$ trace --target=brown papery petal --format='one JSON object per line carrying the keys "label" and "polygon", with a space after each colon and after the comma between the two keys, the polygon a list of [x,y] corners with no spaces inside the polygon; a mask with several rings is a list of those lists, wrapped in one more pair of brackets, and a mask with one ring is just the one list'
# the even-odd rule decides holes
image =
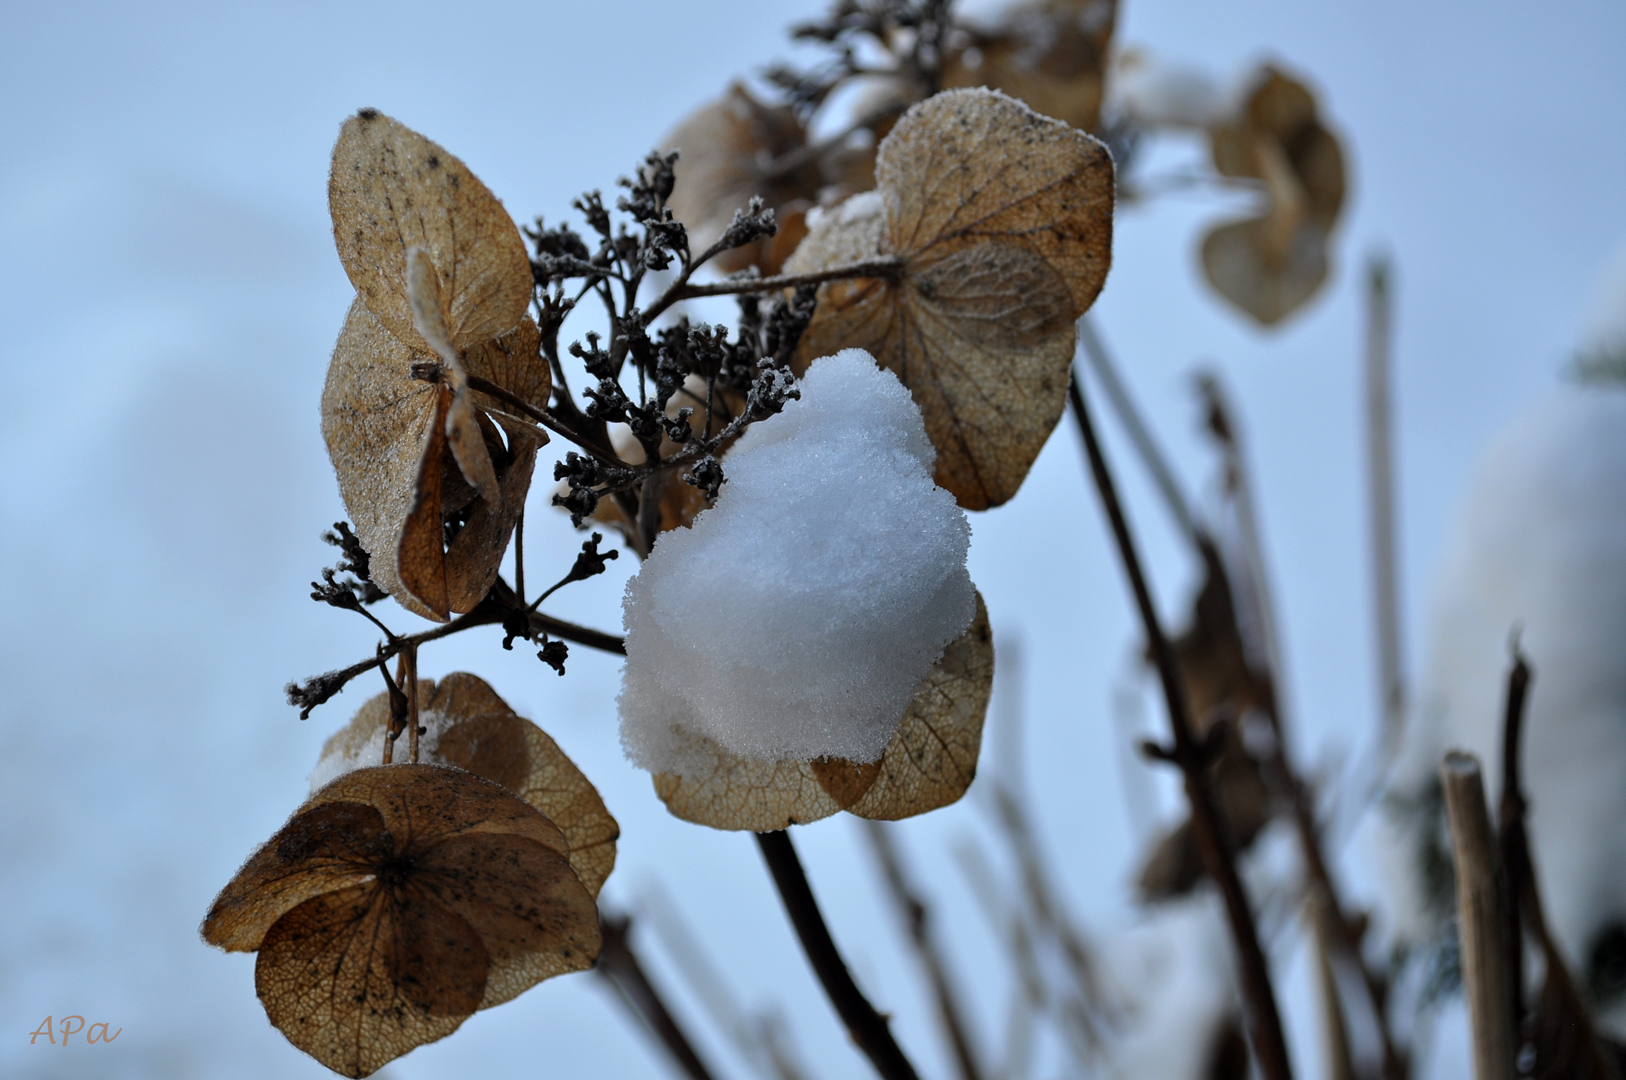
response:
{"label": "brown papery petal", "polygon": [[1214,165],[1221,174],[1265,181],[1266,212],[1260,217],[1222,224],[1208,233],[1201,247],[1205,278],[1223,297],[1262,325],[1274,325],[1301,308],[1318,292],[1328,276],[1328,239],[1340,216],[1345,190],[1343,154],[1338,141],[1319,119],[1314,95],[1303,84],[1268,65],[1261,68],[1237,118],[1210,129]]}
{"label": "brown papery petal", "polygon": [[862,796],[845,807],[862,818],[896,820],[921,814],[959,800],[975,777],[984,720],[992,689],[994,662],[992,636],[986,608],[979,592],[975,618],[966,631],[946,648],[943,656],[923,680],[899,728],[875,768],[876,776]]}
{"label": "brown papery petal", "polygon": [[944,87],[986,87],[999,90],[1027,104],[1032,110],[1090,132],[1097,127],[1104,89],[1104,66],[1116,18],[1116,3],[1099,0],[1042,0],[1009,8],[992,28],[975,33],[978,62],[972,66],[965,50],[956,50],[945,57],[942,79]]}
{"label": "brown papery petal", "polygon": [[[468,375],[482,378],[497,385],[537,409],[546,409],[551,391],[551,370],[548,362],[540,353],[540,332],[535,322],[527,315],[515,329],[506,334],[470,347],[463,353],[462,362]],[[472,399],[479,408],[500,413],[516,413],[515,407],[506,401],[477,392],[471,392]],[[545,432],[538,432],[545,444]]]}
{"label": "brown papery petal", "polygon": [[277,923],[261,946],[256,965],[256,989],[271,1022],[295,1045],[341,1075],[362,1078],[415,1047],[450,1035],[478,1006],[485,991],[489,960],[479,937],[468,923],[409,887],[398,898],[375,882],[317,896],[291,911]]}
{"label": "brown papery petal", "polygon": [[655,791],[676,818],[724,830],[776,831],[794,824],[806,824],[834,814],[842,808],[821,785],[809,761],[760,762],[739,757],[703,737],[693,738],[715,757],[715,768],[701,775],[654,774]]}
{"label": "brown papery petal", "polygon": [[[591,782],[541,728],[516,714],[485,681],[469,673],[451,673],[438,683],[420,680],[419,699],[426,714],[449,718],[439,737],[425,752],[431,761],[460,768],[506,788],[544,814],[569,843],[569,865],[594,899],[614,866],[619,827]],[[335,757],[376,761],[389,715],[388,694],[380,694],[364,703],[350,723],[327,740],[321,760]]]}
{"label": "brown papery petal", "polygon": [[323,893],[359,884],[372,874],[375,863],[388,853],[389,839],[378,811],[369,806],[346,802],[333,802],[297,812],[281,830],[255,852],[216,898],[200,930],[206,942],[229,951],[257,950],[274,923],[293,908]]}
{"label": "brown papery petal", "polygon": [[692,736],[716,761],[715,769],[701,776],[655,775],[655,791],[676,817],[720,829],[770,831],[818,820],[844,808],[863,817],[891,820],[917,815],[958,800],[974,779],[983,724],[993,680],[993,643],[986,609],[979,592],[973,622],[946,650],[922,681],[897,730],[876,763],[856,763],[840,759],[805,761],[759,762],[736,756],[703,737]]}
{"label": "brown papery petal", "polygon": [[[435,383],[410,378],[414,361],[434,362],[432,354],[411,351],[373,316],[359,298],[352,304],[334,351],[322,397],[322,429],[347,510],[364,549],[369,552],[373,579],[407,608],[428,618],[444,618],[444,584],[436,592],[432,578],[424,585],[422,527],[414,530],[411,550],[416,579],[427,596],[409,589],[401,580],[400,549],[415,507],[428,516],[432,500],[421,499],[423,485],[434,486],[432,505],[435,552],[439,553],[439,457],[432,445],[441,439],[440,389]],[[425,470],[426,461],[434,462],[434,470]]]}
{"label": "brown papery petal", "polygon": [[1270,217],[1229,223],[1214,229],[1204,240],[1201,254],[1205,277],[1222,296],[1264,326],[1272,326],[1298,310],[1314,296],[1328,277],[1327,235],[1315,224],[1305,223],[1290,234],[1288,246],[1280,257],[1272,254],[1282,249]]}
{"label": "brown papery petal", "polygon": [[1076,322],[1098,294],[1110,262],[1113,174],[1110,154],[1098,140],[990,90],[963,90],[942,93],[910,109],[881,145],[876,174],[885,218],[838,210],[823,215],[785,269],[798,274],[881,254],[899,254],[906,260],[901,278],[833,282],[821,288],[818,310],[798,349],[796,367],[848,347],[865,348],[910,388],[938,454],[936,480],[970,510],[998,505],[1013,496],[1064,409]]}
{"label": "brown papery petal", "polygon": [[502,784],[544,813],[562,831],[570,845],[569,862],[578,877],[594,899],[614,866],[619,828],[592,784],[544,731],[529,721],[510,713],[489,713],[454,724],[440,739],[436,754],[442,760]]}
{"label": "brown papery petal", "polygon": [[415,327],[406,282],[407,249],[421,247],[436,271],[449,341],[454,353],[516,327],[531,300],[532,278],[523,238],[498,201],[461,161],[430,140],[374,110],[364,110],[345,122],[334,150],[328,193],[336,245],[349,278],[373,314],[403,342],[427,348]]}
{"label": "brown papery petal", "polygon": [[563,855],[569,851],[564,836],[543,814],[498,785],[461,769],[425,764],[404,764],[357,769],[340,776],[312,796],[306,807],[332,802],[354,802],[369,805],[378,811],[399,853],[414,854],[456,836],[492,833],[518,836],[534,841]]}
{"label": "brown papery petal", "polygon": [[469,673],[452,673],[444,678],[430,700],[432,708],[464,719],[448,730],[437,745],[437,753],[443,760],[504,785],[544,814],[561,830],[570,845],[570,865],[595,899],[614,865],[619,828],[590,780],[540,727],[518,716],[484,681]]}
{"label": "brown papery petal", "polygon": [[483,498],[476,503],[463,527],[446,548],[444,559],[448,605],[453,612],[469,612],[484,599],[496,578],[506,549],[524,505],[534,469],[539,443],[528,431],[515,427],[508,432],[512,459],[498,482],[501,500],[496,502]]}
{"label": "brown papery petal", "polygon": [[415,860],[413,886],[473,928],[491,961],[479,1008],[488,1008],[507,1001],[546,978],[591,967],[600,947],[597,908],[563,855],[522,837],[484,834],[460,836],[435,845]]}

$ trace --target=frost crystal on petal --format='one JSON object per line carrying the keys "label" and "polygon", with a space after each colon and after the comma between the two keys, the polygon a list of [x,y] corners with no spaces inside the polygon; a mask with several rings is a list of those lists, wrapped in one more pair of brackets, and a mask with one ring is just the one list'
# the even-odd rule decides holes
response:
{"label": "frost crystal on petal", "polygon": [[627,591],[624,604],[628,659],[620,699],[623,744],[634,763],[657,773],[691,774],[708,766],[695,751],[697,735],[747,759],[767,762],[836,757],[867,763],[880,757],[928,669],[973,619],[976,599],[965,564],[971,531],[962,510],[931,478],[935,455],[916,405],[900,381],[856,348],[814,362],[801,384],[801,395],[781,415],[752,427],[724,460],[728,478],[715,507],[698,516],[692,528],[665,533]]}

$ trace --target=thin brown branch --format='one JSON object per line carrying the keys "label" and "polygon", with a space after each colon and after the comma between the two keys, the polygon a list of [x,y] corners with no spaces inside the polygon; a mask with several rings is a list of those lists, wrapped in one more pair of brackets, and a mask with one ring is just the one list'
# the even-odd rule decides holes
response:
{"label": "thin brown branch", "polygon": [[1369,517],[1382,741],[1388,759],[1397,752],[1404,718],[1405,690],[1401,661],[1398,567],[1393,466],[1391,387],[1392,315],[1389,266],[1384,259],[1374,256],[1369,265],[1367,296],[1367,333],[1365,355],[1367,462]]}
{"label": "thin brown branch", "polygon": [[612,983],[619,992],[621,1000],[659,1041],[677,1067],[692,1080],[712,1080],[712,1076],[644,970],[629,941],[630,917],[601,909],[600,924],[602,943],[594,971]]}
{"label": "thin brown branch", "polygon": [[808,1080],[808,1075],[794,1054],[781,1011],[774,1007],[757,1009],[748,1014],[736,1001],[725,980],[700,947],[700,937],[683,920],[674,901],[657,879],[641,895],[636,908],[651,922],[664,949],[693,993],[719,1028],[724,1031],[765,1080]]}
{"label": "thin brown branch", "polygon": [[1075,420],[1083,438],[1093,479],[1109,522],[1160,677],[1173,736],[1172,758],[1181,772],[1190,809],[1193,840],[1207,872],[1220,891],[1238,955],[1249,1040],[1262,1080],[1291,1080],[1291,1069],[1271,976],[1248,897],[1240,877],[1209,776],[1207,758],[1191,724],[1185,692],[1169,642],[1161,626],[1121,504],[1085,403],[1080,380],[1075,376],[1070,383],[1070,399]]}
{"label": "thin brown branch", "polygon": [[590,435],[580,432],[572,425],[566,423],[547,410],[538,408],[495,383],[477,376],[469,375],[466,379],[468,387],[472,390],[486,394],[503,402],[530,419],[558,434],[608,464],[622,467],[626,464],[611,448],[601,445]]}
{"label": "thin brown branch", "polygon": [[[1521,787],[1520,752],[1525,706],[1531,675],[1528,664],[1515,642],[1506,690],[1503,729],[1501,787],[1498,808],[1498,847],[1506,883],[1504,936],[1507,947],[1507,961],[1515,1017],[1524,1017],[1523,946],[1520,910],[1527,892],[1534,894],[1535,888],[1525,828],[1526,804]],[[1545,933],[1545,921],[1538,902],[1528,913],[1530,921]]]}
{"label": "thin brown branch", "polygon": [[[380,667],[406,649],[450,636],[475,627],[502,624],[509,615],[522,610],[515,595],[500,577],[483,601],[472,610],[446,623],[415,635],[394,637],[379,645],[373,657],[309,680],[304,688],[290,684],[287,691],[291,704],[300,704],[300,691],[320,682],[327,691],[327,696],[312,704],[307,702],[301,710],[301,719],[307,718],[311,709],[328,700],[356,677],[369,670]],[[538,612],[526,612],[531,630],[617,655],[625,656],[625,642],[622,636],[582,626]]]}
{"label": "thin brown branch", "polygon": [[[1240,430],[1217,376],[1206,372],[1197,382],[1208,412],[1207,427],[1224,455],[1227,487],[1236,504],[1239,529],[1255,596],[1263,642],[1265,669],[1253,673],[1259,685],[1262,709],[1271,724],[1273,746],[1261,764],[1266,781],[1289,808],[1310,883],[1311,901],[1318,920],[1325,920],[1333,960],[1359,972],[1369,1015],[1379,1036],[1381,1073],[1386,1080],[1405,1080],[1410,1064],[1399,1048],[1387,1016],[1387,987],[1384,977],[1365,962],[1362,952],[1363,923],[1348,911],[1326,855],[1312,788],[1298,775],[1291,756],[1288,723],[1280,691],[1282,662],[1251,484]],[[1211,542],[1199,536],[1199,548],[1212,573],[1226,574],[1223,564]]]}
{"label": "thin brown branch", "polygon": [[970,1038],[964,1011],[949,974],[946,960],[932,932],[929,908],[906,876],[889,827],[881,822],[865,820],[862,829],[881,868],[888,894],[894,903],[929,984],[937,1007],[938,1018],[963,1080],[981,1080],[982,1074]]}
{"label": "thin brown branch", "polygon": [[754,834],[790,919],[817,977],[856,1045],[867,1056],[883,1080],[917,1080],[917,1074],[892,1035],[886,1018],[880,1014],[857,987],[829,932],[788,833],[779,831]]}
{"label": "thin brown branch", "polygon": [[1100,1020],[1107,1012],[1094,963],[1082,935],[1067,917],[1042,858],[1031,815],[1011,786],[1002,782],[994,787],[994,802],[998,822],[1009,840],[1016,856],[1022,880],[1021,893],[1035,928],[1046,935],[1059,947],[1072,976],[1076,993],[1072,1000],[1070,1020],[1090,1053],[1100,1053],[1103,1044]]}
{"label": "thin brown branch", "polygon": [[886,256],[802,274],[783,274],[766,277],[736,277],[713,283],[694,285],[686,283],[672,287],[673,302],[701,297],[763,293],[838,280],[865,278],[898,279],[902,273],[905,262],[900,256]]}
{"label": "thin brown branch", "polygon": [[1187,500],[1165,457],[1124,385],[1103,342],[1095,330],[1089,315],[1079,318],[1077,326],[1078,338],[1086,358],[1118,420],[1149,472],[1167,508],[1187,538],[1194,539],[1198,530]]}
{"label": "thin brown branch", "polygon": [[1457,885],[1459,938],[1462,958],[1462,981],[1469,1012],[1477,1080],[1514,1080],[1518,1022],[1513,1013],[1513,995],[1504,937],[1503,888],[1494,835],[1490,824],[1479,761],[1470,754],[1452,750],[1443,757],[1440,773],[1452,838]]}

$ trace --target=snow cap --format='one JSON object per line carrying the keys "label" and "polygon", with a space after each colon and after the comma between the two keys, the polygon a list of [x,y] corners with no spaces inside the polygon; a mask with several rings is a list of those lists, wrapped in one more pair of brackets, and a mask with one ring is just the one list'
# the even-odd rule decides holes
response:
{"label": "snow cap", "polygon": [[965,564],[971,532],[963,510],[931,479],[935,456],[918,409],[904,385],[863,350],[849,349],[814,362],[800,383],[801,395],[779,415],[750,427],[723,461],[728,479],[714,507],[698,515],[692,527],[663,533],[639,573],[629,581],[623,603],[627,656],[620,701],[622,743],[632,762],[655,773],[694,774],[716,764],[696,735],[740,756],[764,762],[839,757],[866,763],[880,757],[924,675],[974,617],[974,592]]}

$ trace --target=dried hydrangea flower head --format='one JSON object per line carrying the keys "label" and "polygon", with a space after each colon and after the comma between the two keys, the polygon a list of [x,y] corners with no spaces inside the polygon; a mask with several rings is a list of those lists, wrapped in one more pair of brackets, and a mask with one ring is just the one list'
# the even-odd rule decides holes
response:
{"label": "dried hydrangea flower head", "polygon": [[[358,293],[336,345],[323,396],[323,431],[348,511],[371,561],[375,581],[411,611],[439,621],[477,605],[490,587],[524,500],[544,432],[513,414],[512,397],[538,409],[546,406],[552,382],[536,326],[525,313],[533,290],[530,264],[519,232],[498,201],[462,162],[431,141],[371,109],[347,120],[335,147],[328,191],[335,239],[344,267]],[[471,377],[496,387],[496,396],[470,389]]]}
{"label": "dried hydrangea flower head", "polygon": [[1263,325],[1273,325],[1304,306],[1320,289],[1328,274],[1328,242],[1342,209],[1345,192],[1345,168],[1340,143],[1320,119],[1314,95],[1303,83],[1266,64],[1255,73],[1233,117],[1210,128],[1214,163],[1220,174],[1263,181],[1267,203],[1264,215],[1221,225],[1206,236],[1202,246],[1202,262],[1207,280],[1225,299]]}
{"label": "dried hydrangea flower head", "polygon": [[566,838],[543,814],[505,789],[464,770],[435,765],[409,764],[357,769],[324,786],[250,859],[216,899],[201,929],[206,941],[229,951],[257,951],[256,989],[270,1020],[297,1046],[343,1076],[364,1077],[415,1047],[451,1035],[472,1012],[510,999],[542,979],[591,966],[600,945],[596,905],[569,865]]}
{"label": "dried hydrangea flower head", "polygon": [[806,273],[877,256],[901,257],[897,276],[833,281],[820,287],[818,308],[796,354],[799,367],[844,348],[863,348],[909,387],[937,452],[936,481],[969,510],[999,505],[1014,495],[1064,409],[1078,317],[1095,301],[1110,265],[1114,185],[1111,155],[1099,141],[1067,124],[1044,117],[1000,93],[975,89],[944,92],[910,109],[879,147],[876,189],[814,217],[808,237],[786,265],[787,272]]}

